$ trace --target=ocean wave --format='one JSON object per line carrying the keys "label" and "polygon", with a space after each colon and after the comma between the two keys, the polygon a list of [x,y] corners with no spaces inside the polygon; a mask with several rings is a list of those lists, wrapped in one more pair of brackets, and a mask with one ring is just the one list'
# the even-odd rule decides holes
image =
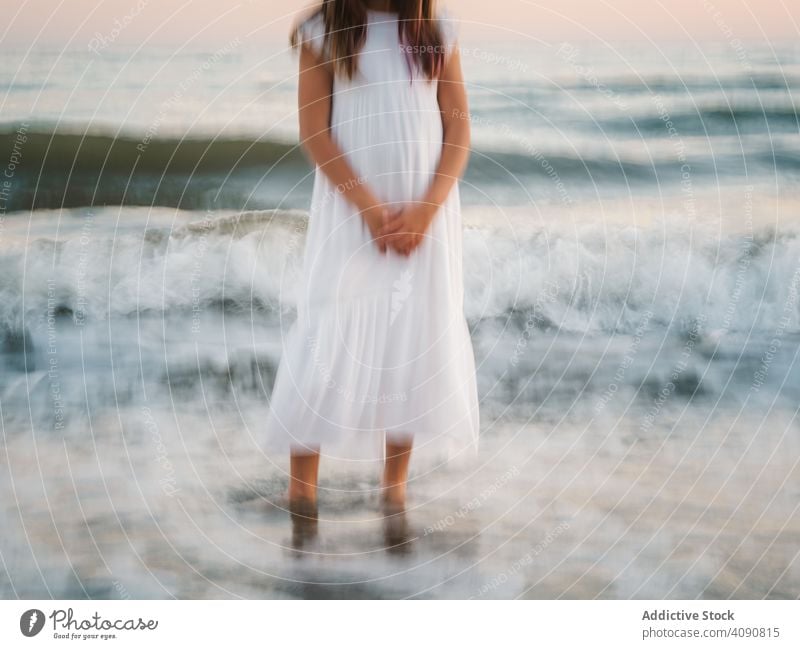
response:
{"label": "ocean wave", "polygon": [[[40,126],[28,128],[20,145],[19,126],[0,129],[0,140],[8,152],[19,148],[11,192],[7,194],[4,206],[7,212],[110,205],[155,205],[188,209],[267,209],[277,207],[298,207],[308,202],[312,171],[298,145],[276,139],[210,137],[137,139],[130,135],[65,132]],[[505,190],[548,191],[554,178],[570,184],[572,192],[590,191],[599,184],[626,192],[633,183],[649,187],[672,180],[680,183],[680,165],[671,154],[627,157],[623,149],[594,153],[597,147],[588,146],[595,135],[584,141],[575,141],[571,152],[523,145],[531,140],[522,139],[519,150],[498,150],[487,144],[473,150],[464,180],[475,187],[494,183]],[[718,170],[741,173],[741,161],[728,161],[723,155],[715,158],[691,160],[694,176],[705,174],[712,179]],[[647,117],[634,125],[641,129],[666,134],[662,119]],[[628,118],[618,124],[612,119],[597,125],[603,128],[633,130],[634,124]],[[765,161],[756,154],[753,164],[759,163],[764,171],[774,173],[774,160]]]}
{"label": "ocean wave", "polygon": [[[800,226],[758,228],[753,234],[722,234],[712,225],[660,223],[645,228],[604,223],[554,223],[512,231],[485,223],[464,229],[465,312],[470,323],[499,322],[518,331],[634,332],[642,326],[689,331],[699,323],[709,332],[773,331],[778,327],[794,331],[800,329],[800,304],[795,295],[800,286]],[[26,323],[46,317],[99,320],[145,313],[189,313],[204,306],[232,313],[292,314],[299,280],[306,223],[305,213],[274,211],[218,215],[168,229],[161,227],[113,233],[113,224],[92,223],[82,231],[72,231],[59,238],[5,239],[0,252],[0,317],[9,346],[24,338]]]}
{"label": "ocean wave", "polygon": [[22,145],[22,161],[26,170],[57,170],[117,172],[188,173],[211,171],[229,171],[242,168],[275,164],[297,164],[303,161],[298,145],[271,139],[216,137],[159,137],[146,133],[140,136],[124,133],[117,134],[87,131],[87,129],[63,130],[45,125],[24,128],[19,124],[12,124],[0,129],[0,141],[5,150],[11,150],[22,133],[25,139]]}
{"label": "ocean wave", "polygon": [[[174,175],[235,173],[252,168],[263,169],[293,167],[306,171],[309,166],[297,144],[280,140],[216,137],[156,138],[148,139],[121,134],[65,132],[39,127],[25,131],[17,173],[41,173],[40,183],[48,183],[46,176],[59,173],[80,174],[92,173],[108,176],[121,175],[126,178],[137,175],[155,174],[161,179]],[[545,159],[567,177],[609,171],[623,171],[633,176],[652,175],[652,171],[639,163],[607,158],[591,158],[533,150],[529,152],[503,152],[485,148],[474,151],[471,163],[472,170],[486,170],[498,167],[520,174],[543,174],[535,160]],[[19,125],[0,128],[0,141],[5,150],[12,150],[19,137]]]}
{"label": "ocean wave", "polygon": [[792,107],[771,107],[750,106],[734,107],[719,105],[678,110],[661,115],[653,113],[641,114],[633,114],[623,117],[614,117],[598,121],[597,127],[615,133],[641,134],[649,137],[658,136],[666,138],[670,133],[667,126],[667,121],[681,135],[711,136],[764,133],[766,138],[769,133],[796,133],[800,124],[800,109]]}
{"label": "ocean wave", "polygon": [[[800,84],[800,76],[770,71],[766,72],[751,72],[746,74],[732,75],[680,75],[672,76],[660,74],[644,74],[640,76],[631,75],[605,79],[604,84],[610,91],[635,94],[644,93],[684,94],[688,92],[719,91],[746,91],[785,90],[795,88]],[[576,88],[595,89],[591,84],[584,82],[579,84],[573,84]]]}
{"label": "ocean wave", "polygon": [[[24,211],[95,205],[159,205],[179,207],[183,209],[269,207],[251,196],[253,189],[265,175],[274,174],[290,187],[308,175],[308,166],[297,144],[263,138],[197,137],[162,137],[75,131],[70,132],[43,125],[26,126],[17,124],[0,128],[0,145],[15,161],[12,190],[6,194],[5,211]],[[246,176],[247,182],[236,184],[236,178]]]}
{"label": "ocean wave", "polygon": [[602,79],[602,87],[613,93],[633,97],[656,93],[668,96],[685,96],[690,93],[745,91],[753,91],[752,96],[757,99],[759,91],[796,89],[800,84],[800,76],[782,71],[750,71],[740,74],[664,73],[663,68],[657,72],[621,73],[617,70],[597,70],[584,66],[582,70],[593,73],[590,78],[575,78],[574,74],[560,75],[554,71],[545,79],[522,79],[498,81],[490,77],[481,80],[483,87],[476,90],[476,94],[484,92],[489,95],[499,93],[530,105],[540,104],[543,95],[551,94],[556,97],[562,91],[597,93],[599,83]]}

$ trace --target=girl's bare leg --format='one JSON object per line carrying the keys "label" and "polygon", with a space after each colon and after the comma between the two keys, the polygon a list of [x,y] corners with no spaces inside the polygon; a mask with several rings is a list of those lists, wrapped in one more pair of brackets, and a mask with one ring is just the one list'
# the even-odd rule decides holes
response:
{"label": "girl's bare leg", "polygon": [[317,496],[317,486],[320,455],[319,450],[314,451],[305,449],[301,450],[292,450],[290,461],[290,468],[289,501],[290,505],[297,504],[316,504]]}
{"label": "girl's bare leg", "polygon": [[382,485],[382,495],[383,503],[393,508],[404,508],[406,499],[406,490],[409,466],[413,442],[413,438],[409,435],[405,436],[387,436],[386,443],[386,459],[384,469]]}
{"label": "girl's bare leg", "polygon": [[317,483],[320,452],[307,449],[293,449],[290,459],[289,509],[292,523],[292,546],[297,550],[301,550],[317,536],[318,529],[317,496]]}

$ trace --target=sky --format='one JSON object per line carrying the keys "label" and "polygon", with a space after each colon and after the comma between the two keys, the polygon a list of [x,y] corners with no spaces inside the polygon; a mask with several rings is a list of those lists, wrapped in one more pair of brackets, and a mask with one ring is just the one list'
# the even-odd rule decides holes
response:
{"label": "sky", "polygon": [[[443,2],[460,20],[462,37],[478,40],[506,40],[514,38],[613,40],[756,40],[785,41],[800,36],[800,12],[789,10],[796,0],[604,0],[547,0],[540,2],[521,0],[447,0]],[[290,0],[242,0],[231,2],[204,0],[22,0],[5,12],[0,34],[0,46],[44,46],[86,48],[99,42],[108,47],[138,45],[144,42],[162,45],[219,45],[238,39],[248,43],[284,43],[294,15],[315,2]]]}

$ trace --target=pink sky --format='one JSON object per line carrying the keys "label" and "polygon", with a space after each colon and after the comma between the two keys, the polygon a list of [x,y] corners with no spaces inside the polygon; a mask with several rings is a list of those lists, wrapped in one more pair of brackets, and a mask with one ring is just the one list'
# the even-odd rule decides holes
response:
{"label": "pink sky", "polygon": [[[796,39],[800,34],[795,0],[676,0],[546,0],[540,3],[521,0],[451,0],[444,2],[462,21],[462,33],[468,38],[503,39],[528,35],[551,41],[556,38],[591,39],[641,39],[764,40]],[[70,42],[74,47],[83,48],[98,34],[116,44],[137,45],[144,41],[162,44],[222,44],[237,38],[256,45],[264,38],[283,45],[293,12],[314,3],[309,1],[243,0],[236,2],[212,2],[208,0],[32,0],[22,0],[6,10],[0,34],[4,44],[26,45],[36,39],[39,44],[62,46]],[[794,16],[789,5],[795,5]]]}

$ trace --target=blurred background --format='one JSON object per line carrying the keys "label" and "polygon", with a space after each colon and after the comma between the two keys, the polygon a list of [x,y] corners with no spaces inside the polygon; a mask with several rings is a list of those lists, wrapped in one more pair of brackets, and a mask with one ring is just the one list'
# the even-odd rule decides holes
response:
{"label": "blurred background", "polygon": [[796,597],[800,586],[798,551],[800,352],[800,117],[800,49],[796,17],[781,0],[653,3],[613,2],[452,2],[470,101],[474,151],[463,183],[465,311],[473,338],[481,397],[482,446],[475,465],[415,466],[406,541],[389,553],[377,501],[377,470],[323,462],[319,539],[297,549],[282,499],[287,459],[264,453],[260,436],[283,338],[292,324],[313,173],[297,146],[296,57],[288,49],[288,31],[302,5],[127,0],[51,3],[34,0],[16,9],[0,38],[0,424],[3,434],[0,523],[0,594],[4,597],[337,597],[726,598]]}

